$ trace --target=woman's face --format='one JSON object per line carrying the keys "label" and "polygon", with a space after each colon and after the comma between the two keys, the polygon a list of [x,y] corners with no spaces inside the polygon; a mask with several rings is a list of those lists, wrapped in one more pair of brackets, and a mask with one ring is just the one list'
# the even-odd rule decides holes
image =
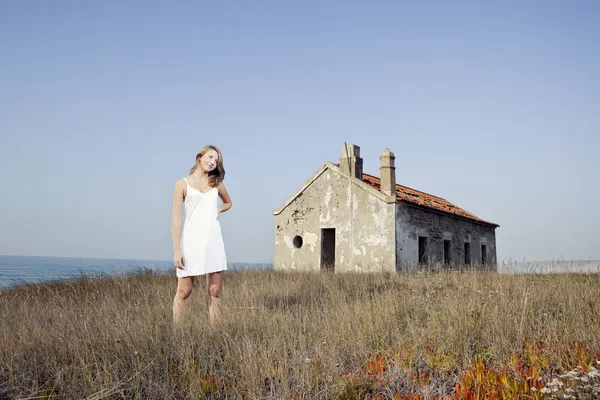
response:
{"label": "woman's face", "polygon": [[200,161],[200,165],[202,169],[208,173],[215,169],[218,165],[218,154],[214,149],[210,149],[201,157]]}

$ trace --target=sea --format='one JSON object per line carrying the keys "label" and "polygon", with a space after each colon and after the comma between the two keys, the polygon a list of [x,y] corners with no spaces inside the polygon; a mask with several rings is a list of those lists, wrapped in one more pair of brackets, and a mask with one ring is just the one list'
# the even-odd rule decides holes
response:
{"label": "sea", "polygon": [[[61,280],[75,279],[84,276],[119,275],[132,273],[148,269],[160,273],[167,273],[175,270],[172,261],[101,258],[50,257],[37,256],[0,256],[0,289],[25,283],[32,284]],[[240,263],[228,263],[228,271],[237,271],[257,269],[267,269],[271,266],[267,263]]]}
{"label": "sea", "polygon": [[[132,273],[148,269],[160,273],[167,273],[175,270],[171,261],[151,260],[141,260],[106,258],[45,257],[39,256],[0,256],[0,288],[6,288],[24,283],[41,283],[58,280],[75,279],[83,275],[88,276],[115,275]],[[554,273],[600,273],[600,260],[553,260],[549,261],[520,261],[499,262],[497,272],[506,274],[523,273],[543,274]],[[269,269],[273,266],[268,263],[240,263],[228,263],[228,271],[235,271]]]}
{"label": "sea", "polygon": [[533,261],[502,261],[498,263],[498,272],[508,274],[545,274],[568,273],[600,273],[600,260],[584,259],[568,260],[559,259],[555,260]]}

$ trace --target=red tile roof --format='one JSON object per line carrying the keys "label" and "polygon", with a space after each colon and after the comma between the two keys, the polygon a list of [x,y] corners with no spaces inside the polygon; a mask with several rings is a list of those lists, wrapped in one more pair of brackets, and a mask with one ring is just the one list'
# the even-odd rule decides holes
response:
{"label": "red tile roof", "polygon": [[[396,201],[403,201],[432,209],[478,222],[498,227],[497,224],[483,220],[442,198],[432,195],[404,186],[396,184]],[[369,185],[380,192],[381,185],[380,178],[364,173],[362,175],[362,180]]]}

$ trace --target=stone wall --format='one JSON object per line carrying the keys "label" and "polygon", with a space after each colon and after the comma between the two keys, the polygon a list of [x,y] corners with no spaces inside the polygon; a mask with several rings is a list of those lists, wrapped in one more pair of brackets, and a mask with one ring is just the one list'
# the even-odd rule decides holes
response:
{"label": "stone wall", "polygon": [[394,272],[396,263],[395,250],[395,204],[388,204],[378,198],[360,183],[358,184],[347,176],[330,168],[326,168],[304,191],[275,217],[274,269],[280,269],[317,271],[321,269],[321,251],[322,229],[335,228],[335,271],[372,271],[384,269]]}
{"label": "stone wall", "polygon": [[405,203],[397,203],[396,208],[397,218],[396,222],[397,260],[397,269],[409,269],[418,267],[419,253],[419,235],[423,238],[426,249],[426,264],[433,265],[444,265],[444,240],[449,241],[449,268],[456,268],[465,264],[465,243],[470,243],[470,260],[472,266],[480,266],[482,262],[482,245],[484,245],[487,259],[487,266],[495,270],[497,264],[495,231],[494,227],[462,219],[445,214],[430,211]]}

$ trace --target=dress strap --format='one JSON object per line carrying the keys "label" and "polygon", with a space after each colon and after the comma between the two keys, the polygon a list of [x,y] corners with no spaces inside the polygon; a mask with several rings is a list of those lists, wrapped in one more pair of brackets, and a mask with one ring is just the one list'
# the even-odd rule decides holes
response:
{"label": "dress strap", "polygon": [[186,177],[183,178],[183,179],[186,183],[189,187],[189,182],[188,182]]}

